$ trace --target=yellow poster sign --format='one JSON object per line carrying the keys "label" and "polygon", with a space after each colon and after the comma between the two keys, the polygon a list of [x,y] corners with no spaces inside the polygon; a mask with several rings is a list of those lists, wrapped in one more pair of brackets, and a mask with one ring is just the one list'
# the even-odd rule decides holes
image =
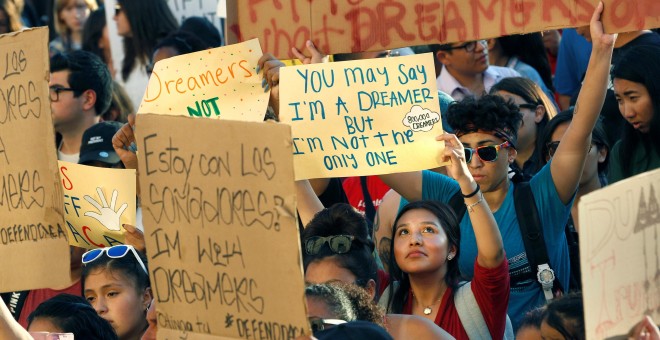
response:
{"label": "yellow poster sign", "polygon": [[445,145],[434,140],[442,131],[442,127],[432,54],[287,67],[281,69],[281,83],[286,84],[280,88],[280,121],[292,125],[294,161],[296,179],[373,175],[427,169],[440,166],[439,153]]}
{"label": "yellow poster sign", "polygon": [[261,87],[262,77],[256,73],[257,62],[263,54],[257,38],[243,43],[183,55],[162,60],[156,63],[138,113],[153,113],[167,115],[181,115],[193,117],[261,122],[265,116],[270,94]]}
{"label": "yellow poster sign", "polygon": [[65,220],[71,245],[90,249],[111,246],[124,243],[124,230],[120,227],[124,224],[136,225],[136,171],[132,169],[111,169],[88,166],[59,161],[60,178],[64,194],[64,204]]}

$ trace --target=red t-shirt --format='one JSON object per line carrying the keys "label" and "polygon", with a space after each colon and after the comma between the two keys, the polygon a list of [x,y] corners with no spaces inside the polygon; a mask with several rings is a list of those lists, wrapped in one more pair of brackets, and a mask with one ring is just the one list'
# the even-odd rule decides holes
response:
{"label": "red t-shirt", "polygon": [[[506,314],[508,306],[510,287],[508,268],[508,261],[504,260],[500,266],[490,269],[481,267],[475,260],[474,278],[471,282],[471,288],[493,339],[502,339],[504,334],[506,323]],[[457,339],[458,340],[465,339],[470,340],[461,322],[453,300],[454,295],[451,288],[447,288],[444,294],[436,316],[435,323]],[[407,302],[403,310],[403,314],[411,314],[412,306],[412,292],[409,292]]]}
{"label": "red t-shirt", "polygon": [[81,281],[80,279],[71,286],[61,290],[45,289],[39,289],[30,291],[27,297],[20,313],[19,322],[21,326],[27,329],[28,324],[27,320],[29,315],[43,302],[59,294],[69,294],[78,296],[82,296],[82,288]]}
{"label": "red t-shirt", "polygon": [[[365,203],[360,180],[360,177],[351,177],[344,179],[342,185],[350,205],[357,209],[363,216],[365,212]],[[390,189],[378,176],[367,176],[367,188],[371,197],[375,209],[377,210],[384,196]]]}

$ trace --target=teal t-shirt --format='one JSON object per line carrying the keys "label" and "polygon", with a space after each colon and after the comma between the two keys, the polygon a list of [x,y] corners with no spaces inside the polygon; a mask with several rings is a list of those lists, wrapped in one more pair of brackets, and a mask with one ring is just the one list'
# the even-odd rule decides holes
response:
{"label": "teal t-shirt", "polygon": [[[540,216],[550,264],[563,287],[568,287],[570,274],[570,264],[567,243],[564,231],[571,209],[572,201],[565,205],[561,202],[551,177],[549,162],[530,180],[530,184]],[[514,200],[514,187],[512,183],[502,205],[494,214],[503,239],[504,247],[509,264],[509,271],[511,275],[532,273],[536,274],[536,269],[530,268],[527,258],[516,214]],[[511,282],[511,291],[508,312],[515,330],[526,312],[545,304],[545,297],[540,285],[536,280],[529,279],[521,282]],[[430,171],[423,171],[422,195],[424,200],[436,200],[446,203],[459,189],[458,183],[449,177]],[[477,255],[476,238],[467,212],[460,223],[461,233],[459,267],[465,279],[471,280],[474,273],[474,265]],[[408,203],[402,198],[401,207]]]}

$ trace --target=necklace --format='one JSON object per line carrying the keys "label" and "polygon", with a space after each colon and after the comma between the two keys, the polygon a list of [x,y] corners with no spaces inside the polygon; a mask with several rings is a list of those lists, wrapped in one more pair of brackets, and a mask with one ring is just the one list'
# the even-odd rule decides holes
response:
{"label": "necklace", "polygon": [[[442,300],[442,297],[441,297],[432,304],[427,306],[423,309],[423,313],[426,315],[430,315],[433,311],[432,307],[438,302]],[[415,297],[414,292],[413,295],[414,299]]]}

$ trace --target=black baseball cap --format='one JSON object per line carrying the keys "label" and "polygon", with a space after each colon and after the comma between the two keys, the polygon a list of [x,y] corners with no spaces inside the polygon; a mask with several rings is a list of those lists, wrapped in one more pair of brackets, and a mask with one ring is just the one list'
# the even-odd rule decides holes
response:
{"label": "black baseball cap", "polygon": [[102,162],[111,165],[115,165],[121,161],[114,149],[112,145],[112,139],[115,134],[123,125],[121,122],[105,121],[96,124],[87,129],[84,133],[82,139],[82,143],[79,156],[80,156],[78,163],[81,164],[85,164],[96,161]]}

